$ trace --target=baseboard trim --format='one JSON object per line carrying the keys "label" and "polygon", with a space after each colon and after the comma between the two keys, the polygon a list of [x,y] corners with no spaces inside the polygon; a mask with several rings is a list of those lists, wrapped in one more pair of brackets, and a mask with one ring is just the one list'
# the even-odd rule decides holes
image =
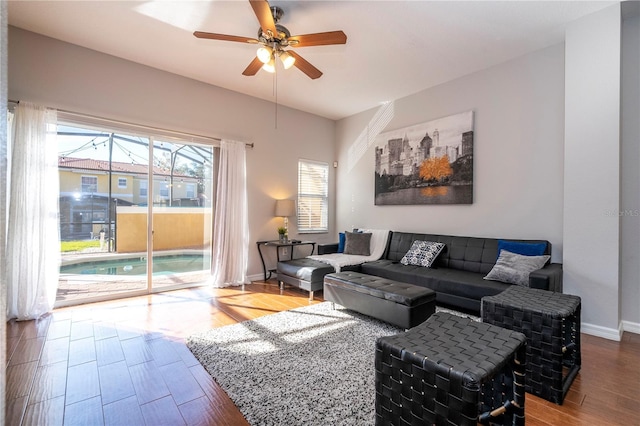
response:
{"label": "baseboard trim", "polygon": [[256,274],[247,276],[247,279],[252,282],[255,281],[263,281],[264,279],[264,277],[262,273],[258,273],[260,274]]}
{"label": "baseboard trim", "polygon": [[622,330],[625,331],[637,334],[640,334],[640,323],[636,323],[629,321],[623,320],[622,323]]}
{"label": "baseboard trim", "polygon": [[621,341],[622,337],[622,323],[620,323],[619,329],[609,328],[586,323],[581,323],[581,332],[587,334],[594,336],[616,341]]}

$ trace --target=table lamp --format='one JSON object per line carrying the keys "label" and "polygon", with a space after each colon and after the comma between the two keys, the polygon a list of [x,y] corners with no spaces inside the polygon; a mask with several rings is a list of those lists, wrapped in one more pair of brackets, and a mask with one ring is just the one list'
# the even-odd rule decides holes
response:
{"label": "table lamp", "polygon": [[276,200],[275,212],[275,216],[284,218],[284,226],[286,230],[286,235],[288,235],[288,217],[295,215],[295,200]]}

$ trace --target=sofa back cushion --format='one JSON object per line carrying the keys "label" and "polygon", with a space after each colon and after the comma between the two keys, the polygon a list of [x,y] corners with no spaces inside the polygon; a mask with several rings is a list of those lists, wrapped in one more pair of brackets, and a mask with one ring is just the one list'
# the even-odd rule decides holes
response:
{"label": "sofa back cushion", "polygon": [[[383,257],[394,262],[399,262],[411,247],[415,240],[431,241],[444,243],[445,247],[436,259],[432,267],[436,268],[441,267],[485,274],[492,270],[498,257],[498,245],[499,239],[495,238],[464,237],[456,236],[399,232],[394,231],[391,235],[387,249]],[[546,244],[544,254],[551,255],[551,244],[544,240],[511,240],[506,241],[529,243]]]}

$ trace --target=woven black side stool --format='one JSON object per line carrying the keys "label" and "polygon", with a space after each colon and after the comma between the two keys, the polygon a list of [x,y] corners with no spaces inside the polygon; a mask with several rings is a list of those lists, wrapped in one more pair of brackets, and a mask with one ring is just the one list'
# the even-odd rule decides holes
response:
{"label": "woven black side stool", "polygon": [[376,425],[475,425],[479,422],[486,424],[525,425],[524,410],[525,336],[520,333],[446,313],[436,313],[423,323],[403,333],[379,338],[376,343],[375,369],[376,399]]}
{"label": "woven black side stool", "polygon": [[518,286],[514,285],[498,295],[483,297],[481,312],[482,321],[524,333],[527,338],[527,350],[526,391],[532,394],[561,405],[568,390],[581,367],[580,331],[581,299],[577,296]]}

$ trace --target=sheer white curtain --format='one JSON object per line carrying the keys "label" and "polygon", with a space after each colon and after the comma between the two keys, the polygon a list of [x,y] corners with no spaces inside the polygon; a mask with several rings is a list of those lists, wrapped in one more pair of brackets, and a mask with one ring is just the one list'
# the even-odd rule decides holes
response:
{"label": "sheer white curtain", "polygon": [[247,284],[248,245],[249,239],[248,215],[246,181],[246,145],[241,142],[223,140],[221,143],[216,202],[214,217],[213,248],[212,263],[212,283],[214,287],[223,287]]}
{"label": "sheer white curtain", "polygon": [[22,102],[16,107],[10,144],[11,156],[9,162],[9,196],[8,226],[6,240],[7,286],[7,319],[16,318],[20,320],[35,319],[52,310],[55,301],[58,282],[60,253],[58,214],[59,179],[57,169],[57,146],[55,142],[55,133],[56,111]]}

